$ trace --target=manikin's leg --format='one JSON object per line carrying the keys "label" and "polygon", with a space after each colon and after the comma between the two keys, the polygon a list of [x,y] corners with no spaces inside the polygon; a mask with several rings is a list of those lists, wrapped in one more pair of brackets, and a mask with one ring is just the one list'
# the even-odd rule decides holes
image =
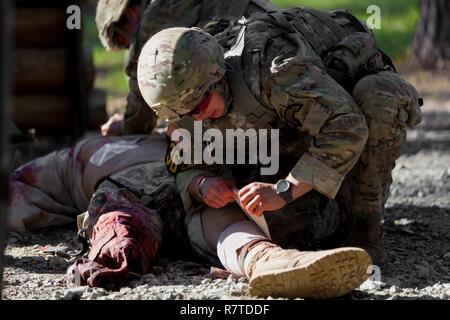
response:
{"label": "manikin's leg", "polygon": [[188,222],[188,232],[194,249],[202,255],[207,257],[218,256],[221,263],[227,270],[235,274],[246,276],[250,281],[250,293],[259,296],[276,296],[292,298],[299,297],[323,298],[341,296],[351,291],[368,278],[367,269],[371,265],[371,261],[365,250],[353,248],[344,248],[314,252],[303,252],[296,250],[285,250],[270,241],[254,223],[247,220],[235,205],[231,205],[221,209],[206,208],[201,212],[192,215]]}
{"label": "manikin's leg", "polygon": [[54,152],[23,165],[14,171],[10,176],[11,196],[7,223],[10,231],[18,231],[35,230],[46,227],[59,225],[75,221],[77,215],[86,210],[89,202],[81,187],[82,175],[81,171],[82,165],[74,155],[73,149],[66,149]]}

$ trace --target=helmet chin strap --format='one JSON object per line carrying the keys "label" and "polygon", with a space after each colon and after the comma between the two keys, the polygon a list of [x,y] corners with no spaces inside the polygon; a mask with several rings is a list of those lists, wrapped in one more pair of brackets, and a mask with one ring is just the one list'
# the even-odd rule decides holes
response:
{"label": "helmet chin strap", "polygon": [[212,85],[211,86],[209,90],[212,91],[216,91],[220,93],[223,98],[225,102],[225,105],[224,110],[222,116],[226,115],[230,111],[232,104],[233,99],[227,82],[228,80],[226,76],[226,74],[222,79]]}

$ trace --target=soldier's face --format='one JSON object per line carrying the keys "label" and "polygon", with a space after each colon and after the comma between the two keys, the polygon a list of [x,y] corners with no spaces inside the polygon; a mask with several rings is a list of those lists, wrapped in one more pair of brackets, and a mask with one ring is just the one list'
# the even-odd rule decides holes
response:
{"label": "soldier's face", "polygon": [[194,111],[192,115],[195,121],[200,121],[208,119],[214,119],[222,117],[225,113],[226,105],[225,99],[222,96],[218,91],[212,91],[208,93],[199,105]]}

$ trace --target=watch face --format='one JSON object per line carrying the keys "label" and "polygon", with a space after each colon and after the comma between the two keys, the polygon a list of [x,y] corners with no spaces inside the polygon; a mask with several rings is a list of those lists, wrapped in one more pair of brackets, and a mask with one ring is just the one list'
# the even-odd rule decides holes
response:
{"label": "watch face", "polygon": [[288,191],[290,187],[290,183],[288,181],[284,180],[281,180],[277,183],[276,188],[277,192],[280,193],[286,192]]}

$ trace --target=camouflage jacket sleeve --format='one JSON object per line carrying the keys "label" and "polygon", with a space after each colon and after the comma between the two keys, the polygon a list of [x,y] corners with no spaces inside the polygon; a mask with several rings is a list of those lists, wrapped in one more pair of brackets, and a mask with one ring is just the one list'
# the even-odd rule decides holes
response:
{"label": "camouflage jacket sleeve", "polygon": [[[308,134],[312,139],[309,149],[303,154],[291,171],[291,175],[298,180],[310,184],[318,191],[330,198],[334,198],[340,188],[342,181],[359,159],[368,137],[368,128],[364,117],[353,98],[325,72],[320,60],[305,44],[306,48],[300,48],[293,57],[284,59],[277,58],[268,60],[267,74],[262,76],[263,90],[263,99],[266,105],[275,110],[281,119],[294,126],[300,131]],[[270,56],[270,48],[267,55]]]}
{"label": "camouflage jacket sleeve", "polygon": [[156,114],[147,106],[139,90],[137,79],[137,64],[140,53],[143,46],[154,34],[164,29],[172,27],[192,26],[196,25],[202,0],[154,0],[147,8],[144,12],[141,19],[141,25],[130,48],[130,55],[127,62],[126,71],[129,78],[129,93],[127,100],[124,125],[122,129],[125,134],[142,134],[149,133],[155,126],[157,118]]}

